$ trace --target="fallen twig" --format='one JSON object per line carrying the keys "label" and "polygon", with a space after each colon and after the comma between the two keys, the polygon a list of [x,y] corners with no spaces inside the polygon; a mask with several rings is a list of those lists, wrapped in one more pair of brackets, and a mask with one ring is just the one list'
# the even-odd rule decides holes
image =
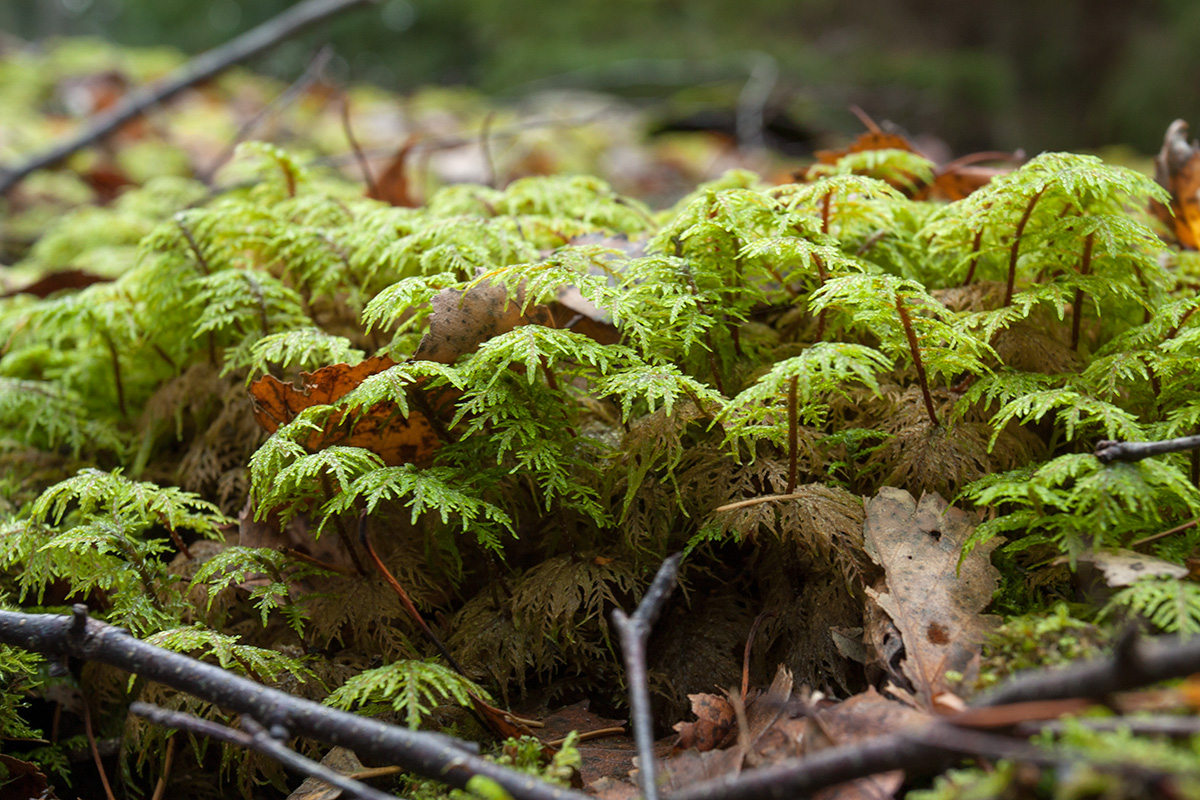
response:
{"label": "fallen twig", "polygon": [[196,57],[163,79],[129,94],[110,110],[97,116],[91,125],[67,141],[60,143],[16,166],[0,170],[0,196],[4,195],[31,173],[60,163],[79,150],[94,144],[152,107],[167,100],[191,86],[215,76],[231,66],[265,51],[316,23],[354,7],[371,3],[376,0],[303,0],[280,14],[223,45]]}
{"label": "fallen twig", "polygon": [[[1200,718],[1193,716],[1160,716],[1114,717],[1077,719],[1071,721],[1071,725],[1094,731],[1105,732],[1125,730],[1136,736],[1162,736],[1184,739],[1200,734]],[[1016,735],[1029,736],[1047,732],[1056,735],[1062,734],[1069,729],[1067,724],[1060,720],[1022,722],[1013,728]]]}
{"label": "fallen twig", "polygon": [[527,775],[483,759],[448,738],[413,731],[309,701],[264,686],[188,656],[152,646],[131,636],[127,631],[89,618],[86,606],[75,605],[73,617],[0,611],[0,641],[51,656],[68,656],[108,664],[254,718],[272,731],[304,736],[351,749],[365,760],[395,764],[412,772],[461,789],[477,774],[492,779],[518,800],[588,800],[585,794],[531,779]]}
{"label": "fallen twig", "polygon": [[216,740],[264,753],[296,772],[316,778],[341,790],[348,795],[373,800],[395,800],[395,796],[386,793],[334,771],[295,752],[273,737],[250,717],[246,716],[241,717],[244,730],[238,730],[187,714],[168,710],[142,702],[134,702],[130,707],[130,712],[161,726],[203,735]]}
{"label": "fallen twig", "polygon": [[[296,734],[349,748],[369,759],[390,763],[461,789],[477,774],[493,780],[518,800],[585,800],[586,794],[548,784],[480,758],[446,737],[411,731],[291,696],[191,658],[141,642],[123,630],[89,618],[86,607],[77,604],[72,617],[0,611],[0,641],[52,656],[68,656],[110,664],[248,716],[264,725],[277,739]],[[936,773],[966,748],[963,733],[980,733],[957,725],[951,717],[923,728],[913,728],[852,745],[826,749],[804,757],[693,785],[673,794],[670,800],[783,800],[877,773],[900,769],[912,774]],[[1200,669],[1200,637],[1144,640],[1132,634],[1122,637],[1113,656],[1088,663],[1023,675],[979,699],[972,708],[1079,697],[1101,699],[1115,692],[1192,674]],[[614,618],[626,657],[635,735],[638,745],[644,796],[654,798],[652,738],[645,673],[645,638],[673,586],[680,556],[667,559],[632,618],[616,610]],[[998,749],[1025,759],[1024,743],[1000,737],[975,738],[972,748],[992,753]],[[1081,761],[1084,755],[1068,752],[1038,756],[1038,763]],[[1127,773],[1134,765],[1115,765]]]}
{"label": "fallen twig", "polygon": [[1162,454],[1187,451],[1200,447],[1200,434],[1179,438],[1149,442],[1126,442],[1111,440],[1102,440],[1097,443],[1093,454],[1103,463],[1117,461],[1131,462]]}
{"label": "fallen twig", "polygon": [[639,776],[644,800],[657,800],[658,795],[655,774],[656,761],[653,748],[654,740],[646,666],[646,643],[651,629],[674,588],[682,554],[675,554],[664,561],[632,617],[617,609],[613,610],[612,617],[620,638],[630,701],[632,728],[639,758]]}

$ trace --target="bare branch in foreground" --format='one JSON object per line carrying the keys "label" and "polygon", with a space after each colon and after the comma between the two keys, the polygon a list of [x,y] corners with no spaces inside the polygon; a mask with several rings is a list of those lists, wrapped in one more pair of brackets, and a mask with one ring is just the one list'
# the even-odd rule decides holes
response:
{"label": "bare branch in foreground", "polygon": [[1115,461],[1131,462],[1162,454],[1186,451],[1200,447],[1200,434],[1167,440],[1147,442],[1126,442],[1111,440],[1098,441],[1093,454],[1102,462],[1107,463]]}
{"label": "bare branch in foreground", "polygon": [[664,561],[634,614],[630,617],[618,608],[613,611],[612,617],[619,634],[626,670],[631,712],[631,721],[639,759],[639,779],[645,800],[657,800],[658,796],[655,772],[656,762],[653,748],[654,740],[646,666],[646,644],[653,625],[674,588],[682,554],[677,553]]}
{"label": "bare branch in foreground", "polygon": [[54,146],[21,164],[5,169],[0,167],[0,196],[4,195],[31,173],[60,163],[79,150],[95,143],[154,106],[167,100],[191,86],[213,77],[233,65],[265,51],[312,25],[351,8],[375,2],[375,0],[303,0],[275,17],[221,46],[196,57],[163,79],[130,94],[110,110],[97,116],[91,125],[67,141]]}
{"label": "bare branch in foreground", "polygon": [[303,736],[350,749],[366,760],[395,764],[407,770],[458,788],[466,788],[467,782],[477,774],[492,779],[518,800],[588,800],[585,794],[544,782],[469,753],[442,737],[416,732],[298,698],[230,673],[218,667],[141,642],[122,629],[88,618],[86,606],[76,605],[73,617],[0,611],[0,642],[52,656],[68,656],[109,664],[253,718],[275,733]]}
{"label": "bare branch in foreground", "polygon": [[[475,774],[492,779],[518,800],[586,800],[587,795],[552,785],[481,759],[443,737],[415,732],[303,700],[228,673],[218,667],[138,641],[122,630],[88,618],[86,607],[76,605],[74,617],[0,611],[0,641],[52,656],[68,655],[113,665],[243,714],[263,724],[278,740],[294,733],[345,747],[372,760],[391,763],[462,789]],[[784,800],[873,774],[900,769],[912,775],[938,773],[964,751],[1057,763],[1086,761],[1084,754],[1065,752],[1035,756],[1022,741],[987,735],[954,724],[954,716],[941,721],[848,746],[831,748],[766,767],[696,784],[671,795],[671,800]],[[1027,674],[982,697],[964,715],[964,722],[981,707],[1072,698],[1102,698],[1114,692],[1185,676],[1200,670],[1200,637],[1147,640],[1126,636],[1112,657],[1056,670]],[[623,649],[636,653],[673,584],[678,562],[674,557],[666,562],[634,616],[619,615]],[[635,703],[645,703],[644,655],[631,661],[629,681]],[[1110,765],[1123,774],[1157,780],[1162,774],[1136,770],[1135,765]],[[635,710],[635,727],[649,731],[649,714]],[[650,738],[639,732],[639,752]],[[640,754],[644,765],[653,764],[653,755]],[[627,649],[625,629],[634,642]]]}
{"label": "bare branch in foreground", "polygon": [[341,790],[348,795],[366,800],[395,800],[395,796],[386,793],[336,772],[295,752],[273,737],[264,729],[247,716],[242,717],[242,724],[247,730],[237,730],[215,722],[141,702],[134,702],[130,707],[130,712],[158,725],[201,735],[227,743],[262,752],[289,768],[306,776],[317,778]]}

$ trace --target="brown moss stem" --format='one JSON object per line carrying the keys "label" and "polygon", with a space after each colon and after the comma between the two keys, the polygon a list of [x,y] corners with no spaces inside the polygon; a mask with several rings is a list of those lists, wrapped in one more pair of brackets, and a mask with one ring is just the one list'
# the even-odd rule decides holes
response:
{"label": "brown moss stem", "polygon": [[921,357],[917,338],[902,296],[898,291],[895,296],[895,306],[903,328],[913,360],[927,413],[933,426],[938,427],[940,423],[936,414],[929,388],[924,365]]}

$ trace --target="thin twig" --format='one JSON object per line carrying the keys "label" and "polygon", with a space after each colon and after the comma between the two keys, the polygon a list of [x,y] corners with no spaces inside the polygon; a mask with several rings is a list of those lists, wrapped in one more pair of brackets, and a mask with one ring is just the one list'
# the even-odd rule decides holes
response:
{"label": "thin twig", "polygon": [[714,513],[730,511],[763,503],[798,499],[805,496],[802,492],[789,494],[766,495],[725,504],[714,509]]}
{"label": "thin twig", "polygon": [[1021,736],[1031,736],[1043,733],[1058,735],[1066,732],[1072,728],[1080,728],[1100,732],[1126,731],[1136,736],[1164,736],[1172,738],[1188,738],[1200,734],[1200,717],[1192,715],[1186,716],[1157,715],[1150,717],[1119,717],[1072,719],[1069,723],[1061,720],[1055,720],[1023,722],[1015,726],[1014,733]]}
{"label": "thin twig", "polygon": [[491,188],[499,188],[499,178],[490,144],[491,129],[496,115],[495,110],[491,110],[486,115],[481,125],[479,137],[481,153],[484,161],[487,178],[484,183]]}
{"label": "thin twig", "polygon": [[67,141],[54,146],[21,164],[0,171],[0,196],[4,195],[32,172],[61,163],[79,150],[96,143],[128,122],[193,85],[213,77],[231,66],[268,50],[312,25],[351,8],[371,3],[376,0],[304,0],[278,15],[227,43],[196,57],[160,81],[132,92],[110,110],[98,116],[90,126]]}
{"label": "thin twig", "polygon": [[1097,442],[1094,452],[1095,457],[1103,463],[1109,463],[1115,461],[1130,462],[1168,453],[1181,452],[1200,447],[1200,435],[1190,436],[1151,442],[1125,442],[1113,440],[1102,440]]}
{"label": "thin twig", "polygon": [[368,189],[368,197],[379,198],[379,189],[368,161],[353,132],[349,107],[349,100],[344,94],[341,99],[341,119],[344,132],[353,154],[359,166]]}
{"label": "thin twig", "polygon": [[304,775],[316,778],[352,796],[373,800],[395,800],[395,796],[386,793],[352,779],[298,754],[270,735],[250,717],[243,715],[241,724],[247,730],[237,730],[215,722],[141,702],[133,702],[130,707],[130,712],[160,726],[202,735],[226,743],[257,751],[267,755],[293,770]]}
{"label": "thin twig", "polygon": [[654,752],[654,735],[647,678],[646,645],[650,631],[675,587],[682,554],[677,553],[664,561],[632,617],[628,616],[620,609],[615,609],[611,616],[618,631],[626,670],[630,703],[632,728],[639,758],[639,776],[644,800],[657,800],[656,763]]}

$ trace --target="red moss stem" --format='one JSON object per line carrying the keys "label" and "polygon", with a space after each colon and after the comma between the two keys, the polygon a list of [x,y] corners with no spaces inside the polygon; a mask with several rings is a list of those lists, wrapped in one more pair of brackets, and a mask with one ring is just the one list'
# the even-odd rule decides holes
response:
{"label": "red moss stem", "polygon": [[[1082,313],[1085,294],[1082,289],[1077,289],[1074,297],[1071,343],[1071,351],[1077,351],[1080,335]],[[1079,275],[1088,275],[1090,271],[1090,264],[1092,257],[1094,241],[1094,233],[1089,233],[1085,238],[1083,251],[1079,268]]]}
{"label": "red moss stem", "polygon": [[979,259],[979,252],[982,240],[983,230],[982,227],[976,234],[973,241],[971,264],[967,275],[962,285],[966,286],[971,284],[974,278]]}
{"label": "red moss stem", "polygon": [[924,365],[921,357],[917,338],[902,296],[898,291],[895,296],[895,306],[903,327],[912,356],[927,413],[933,426],[938,427],[940,423],[937,417],[930,392]]}
{"label": "red moss stem", "polygon": [[1020,220],[1016,227],[1010,250],[1010,261],[1004,302],[1003,307],[1011,305],[1015,282],[1016,265],[1018,260],[1021,237],[1035,207],[1045,190],[1045,186],[1031,197]]}
{"label": "red moss stem", "polygon": [[798,460],[798,377],[794,376],[789,380],[787,409],[788,415],[788,437],[789,457],[788,476],[785,494],[793,493],[797,484]]}

